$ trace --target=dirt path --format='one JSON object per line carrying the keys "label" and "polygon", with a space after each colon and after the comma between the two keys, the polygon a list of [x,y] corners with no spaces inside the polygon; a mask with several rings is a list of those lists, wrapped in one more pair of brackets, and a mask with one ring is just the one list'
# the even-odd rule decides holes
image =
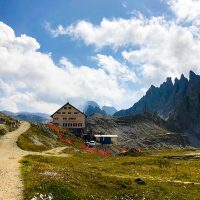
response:
{"label": "dirt path", "polygon": [[30,128],[30,124],[26,122],[22,122],[20,127],[15,131],[7,133],[7,134],[0,138],[0,200],[16,200],[21,199],[22,192],[22,183],[20,179],[20,173],[19,168],[20,166],[19,161],[22,157],[22,156],[26,155],[26,152],[22,150],[17,147],[16,143],[18,136]]}
{"label": "dirt path", "polygon": [[22,122],[19,128],[15,131],[7,133],[7,134],[0,138],[0,200],[18,200],[22,199],[22,195],[23,187],[22,182],[20,179],[20,171],[19,169],[20,165],[19,161],[21,160],[23,156],[30,154],[36,155],[51,156],[67,157],[70,155],[64,154],[61,152],[67,147],[58,147],[47,151],[41,152],[34,152],[21,150],[17,145],[16,143],[19,136],[20,135],[25,132],[30,128],[30,124],[27,122]]}

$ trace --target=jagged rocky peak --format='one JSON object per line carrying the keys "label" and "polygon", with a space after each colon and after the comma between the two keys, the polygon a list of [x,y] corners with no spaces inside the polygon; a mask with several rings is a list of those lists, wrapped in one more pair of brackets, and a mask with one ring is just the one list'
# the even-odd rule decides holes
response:
{"label": "jagged rocky peak", "polygon": [[196,74],[191,70],[189,73],[189,77],[190,81],[191,81],[195,80],[200,79],[200,76]]}
{"label": "jagged rocky peak", "polygon": [[180,81],[183,82],[188,82],[188,79],[182,74],[180,78]]}
{"label": "jagged rocky peak", "polygon": [[174,85],[177,85],[179,81],[180,80],[176,77],[174,80]]}
{"label": "jagged rocky peak", "polygon": [[116,112],[118,111],[113,107],[111,106],[103,106],[102,108],[94,101],[87,101],[83,110],[86,115],[90,116],[96,113],[103,115],[112,115]]}
{"label": "jagged rocky peak", "polygon": [[175,78],[174,85],[176,89],[177,85],[178,87],[182,88],[186,86],[187,84],[188,86],[188,82],[189,82],[187,78],[182,74],[180,78],[181,79]]}
{"label": "jagged rocky peak", "polygon": [[94,101],[88,101],[85,103],[84,110],[84,111],[87,110],[87,109],[89,106],[94,107],[101,107]]}
{"label": "jagged rocky peak", "polygon": [[102,111],[99,105],[94,101],[87,101],[85,104],[85,106],[83,110],[86,115],[89,116],[93,115],[94,113],[98,113],[103,115],[107,115],[106,114],[103,110]]}
{"label": "jagged rocky peak", "polygon": [[165,82],[160,85],[160,89],[165,91],[166,90],[171,90],[173,87],[173,83],[171,77],[168,77]]}
{"label": "jagged rocky peak", "polygon": [[173,83],[171,77],[167,77],[166,82],[168,84],[173,85]]}
{"label": "jagged rocky peak", "polygon": [[157,88],[153,86],[151,86],[145,96],[143,97],[136,103],[130,108],[126,110],[118,111],[114,116],[127,116],[139,114],[143,114],[144,108],[147,108],[147,111],[151,113],[157,113],[161,117],[166,120],[170,127],[178,131],[185,132],[189,132],[192,138],[196,134],[200,142],[200,76],[195,74],[193,71],[190,71],[189,81],[182,73],[180,79],[176,78],[173,84],[170,78],[167,78],[166,82],[164,82],[161,86]]}

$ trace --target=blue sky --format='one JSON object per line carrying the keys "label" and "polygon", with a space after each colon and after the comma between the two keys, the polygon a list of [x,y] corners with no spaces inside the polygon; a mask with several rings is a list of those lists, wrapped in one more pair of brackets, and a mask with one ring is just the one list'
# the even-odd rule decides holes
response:
{"label": "blue sky", "polygon": [[0,0],[0,48],[2,48],[0,55],[0,109],[5,109],[13,111],[30,111],[51,113],[68,100],[80,108],[81,108],[86,100],[95,100],[101,105],[112,105],[119,109],[131,107],[146,91],[152,84],[159,86],[169,76],[173,78],[178,77],[183,73],[187,76],[190,69],[200,73],[199,39],[200,1],[188,0],[142,0],[138,1],[126,0],[82,0],[46,0],[38,1],[16,0],[10,1]]}
{"label": "blue sky", "polygon": [[[123,18],[127,19],[131,17],[133,11],[138,11],[147,16],[157,16],[165,14],[166,16],[170,13],[166,5],[159,0],[144,0],[136,1],[128,0],[130,1],[118,0],[94,0],[96,1],[88,0],[84,1],[78,0],[43,0],[42,2],[38,0],[32,1],[22,0],[16,1],[18,0],[10,1],[0,0],[0,19],[15,30],[16,35],[26,34],[37,39],[41,46],[40,51],[45,53],[50,51],[54,60],[58,62],[61,57],[65,56],[78,65],[87,64],[91,64],[91,59],[87,58],[95,54],[92,46],[86,46],[80,41],[75,41],[68,37],[63,37],[53,38],[46,30],[44,26],[45,23],[49,23],[54,27],[60,24],[67,26],[80,20],[85,20],[95,24],[99,24],[103,18],[111,19],[114,18]],[[108,49],[102,49],[102,52],[116,54]]]}

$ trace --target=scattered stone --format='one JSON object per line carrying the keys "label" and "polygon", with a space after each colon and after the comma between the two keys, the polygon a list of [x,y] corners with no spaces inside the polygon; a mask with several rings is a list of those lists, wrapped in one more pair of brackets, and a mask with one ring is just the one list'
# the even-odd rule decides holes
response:
{"label": "scattered stone", "polygon": [[56,174],[58,173],[54,172],[45,171],[44,173],[40,173],[47,176],[52,176],[53,177],[58,175]]}
{"label": "scattered stone", "polygon": [[41,194],[37,193],[31,200],[53,200],[53,197],[51,193],[47,195],[48,194]]}
{"label": "scattered stone", "polygon": [[138,185],[146,185],[145,181],[140,178],[136,178],[135,181]]}

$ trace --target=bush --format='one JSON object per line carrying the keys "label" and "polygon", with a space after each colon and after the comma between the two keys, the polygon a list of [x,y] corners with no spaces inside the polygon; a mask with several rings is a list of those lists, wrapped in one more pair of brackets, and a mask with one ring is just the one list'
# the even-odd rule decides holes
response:
{"label": "bush", "polygon": [[6,134],[7,131],[4,129],[0,129],[0,135],[2,135]]}

